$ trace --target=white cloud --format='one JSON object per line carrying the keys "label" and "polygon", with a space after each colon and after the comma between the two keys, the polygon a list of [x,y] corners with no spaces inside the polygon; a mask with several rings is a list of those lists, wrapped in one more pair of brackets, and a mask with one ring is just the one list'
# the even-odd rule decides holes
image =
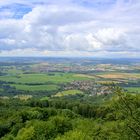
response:
{"label": "white cloud", "polygon": [[113,43],[113,42],[117,42],[116,43],[124,37],[125,37],[125,31],[121,30],[123,29],[119,29],[115,28],[117,29],[113,28],[104,28],[100,30],[96,33],[95,34],[96,37],[103,43],[109,45]]}
{"label": "white cloud", "polygon": [[12,39],[6,38],[8,39],[0,39],[0,43],[2,43],[8,45],[15,45],[15,43],[16,41]]}
{"label": "white cloud", "polygon": [[[140,47],[139,49],[140,39],[140,29],[139,27],[140,21],[139,17],[140,3],[138,0],[130,1],[126,2],[118,0],[115,4],[112,0],[105,1],[108,3],[112,3],[104,9],[98,10],[98,8],[93,6],[95,4],[97,7],[98,2],[102,0],[97,0],[94,2],[96,3],[92,2],[93,8],[84,5],[79,1],[74,3],[70,0],[65,1],[63,0],[59,1],[53,0],[52,2],[39,0],[38,2],[44,2],[47,4],[32,4],[36,2],[36,1],[27,2],[26,0],[21,0],[17,2],[21,4],[32,5],[30,6],[34,8],[30,12],[24,15],[19,19],[11,18],[11,16],[7,19],[0,19],[0,49],[1,55],[5,54],[9,51],[11,55],[15,54],[14,51],[19,53],[23,55],[24,50],[28,55],[27,51],[31,52],[32,49],[34,53],[29,54],[44,55],[44,52],[49,52],[48,54],[56,55],[57,52],[60,55],[65,53],[72,56],[73,55],[86,56],[84,55],[97,56],[106,56],[108,52],[108,54],[113,54],[113,56],[118,56],[126,54],[131,56],[135,56],[139,57]],[[6,0],[5,3],[0,1],[0,5],[4,5],[12,4],[16,2],[16,0],[12,1]]]}

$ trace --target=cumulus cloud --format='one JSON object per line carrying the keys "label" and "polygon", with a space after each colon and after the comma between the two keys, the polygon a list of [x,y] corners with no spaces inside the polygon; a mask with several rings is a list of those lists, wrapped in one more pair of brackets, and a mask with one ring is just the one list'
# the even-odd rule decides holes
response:
{"label": "cumulus cloud", "polygon": [[[69,54],[69,56],[98,56],[103,57],[111,54],[115,57],[121,54],[127,56],[139,57],[140,47],[139,48],[140,40],[140,30],[139,26],[140,22],[139,15],[140,5],[140,1],[136,0],[131,1],[131,0],[125,1],[127,0],[108,0],[104,2],[100,0],[90,1],[83,1],[61,0],[59,2],[55,0],[50,1],[46,0],[38,0],[40,1],[31,0],[30,2],[26,0],[12,0],[14,1],[5,0],[5,2],[0,0],[0,7],[7,6],[7,11],[0,9],[0,49],[1,55],[6,55],[7,53],[13,55],[18,53],[18,55],[43,55],[64,56],[64,54]],[[18,8],[10,13],[11,5],[17,3],[32,10],[23,9],[23,12],[20,11],[20,16],[14,16],[13,12],[17,12]],[[6,16],[1,16],[4,11]]]}

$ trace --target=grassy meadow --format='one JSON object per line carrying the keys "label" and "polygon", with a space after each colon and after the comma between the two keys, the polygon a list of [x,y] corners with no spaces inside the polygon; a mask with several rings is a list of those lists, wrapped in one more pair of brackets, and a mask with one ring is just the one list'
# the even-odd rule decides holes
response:
{"label": "grassy meadow", "polygon": [[58,97],[66,96],[70,95],[83,94],[83,92],[79,90],[64,90],[66,91],[59,92],[55,95],[53,96]]}
{"label": "grassy meadow", "polygon": [[51,91],[58,90],[59,86],[55,85],[36,85],[30,86],[32,85],[28,85],[20,84],[22,85],[18,84],[11,84],[11,86],[16,88],[18,90],[32,91]]}
{"label": "grassy meadow", "polygon": [[128,87],[125,89],[129,91],[127,92],[134,93],[140,93],[140,87]]}
{"label": "grassy meadow", "polygon": [[[9,85],[17,90],[28,91],[55,91],[59,89],[60,88],[60,84],[68,83],[77,80],[87,80],[90,78],[83,76],[85,77],[79,75],[77,76],[76,74],[68,73],[60,73],[56,72],[52,73],[39,73],[25,74],[22,72],[12,68],[10,71],[10,68],[7,72],[7,75],[1,76],[0,77],[0,81],[8,82],[7,85]],[[0,91],[4,90],[1,87]]]}
{"label": "grassy meadow", "polygon": [[77,76],[74,76],[74,74],[68,73],[63,73],[65,74],[59,73],[55,73],[54,75],[44,74],[40,74],[36,73],[38,74],[23,74],[16,76],[0,76],[0,80],[3,81],[17,83],[23,83],[21,84],[30,83],[43,83],[41,84],[48,82],[56,84],[61,83],[71,82],[75,80],[86,80],[89,78]]}

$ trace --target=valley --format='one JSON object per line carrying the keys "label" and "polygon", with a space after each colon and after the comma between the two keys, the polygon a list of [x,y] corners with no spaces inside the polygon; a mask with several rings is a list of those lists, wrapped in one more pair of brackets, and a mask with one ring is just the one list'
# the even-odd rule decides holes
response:
{"label": "valley", "polygon": [[14,58],[1,58],[0,61],[0,139],[3,140],[78,140],[90,140],[97,139],[101,140],[108,139],[112,140],[139,139],[139,132],[140,124],[139,126],[140,90],[140,61],[136,60],[125,61],[125,60],[120,61],[114,60],[102,60],[87,58],[70,59],[66,58]]}

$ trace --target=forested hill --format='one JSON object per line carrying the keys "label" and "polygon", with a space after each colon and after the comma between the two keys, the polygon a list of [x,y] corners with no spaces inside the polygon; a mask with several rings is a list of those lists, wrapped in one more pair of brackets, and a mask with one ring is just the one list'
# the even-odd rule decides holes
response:
{"label": "forested hill", "polygon": [[53,98],[55,99],[30,99],[23,101],[19,99],[9,98],[11,99],[0,99],[0,134],[1,140],[139,140],[140,138],[140,95],[136,94],[128,94],[123,91],[119,88],[115,88],[115,95],[106,102],[99,104],[85,103],[79,100],[68,100]]}

